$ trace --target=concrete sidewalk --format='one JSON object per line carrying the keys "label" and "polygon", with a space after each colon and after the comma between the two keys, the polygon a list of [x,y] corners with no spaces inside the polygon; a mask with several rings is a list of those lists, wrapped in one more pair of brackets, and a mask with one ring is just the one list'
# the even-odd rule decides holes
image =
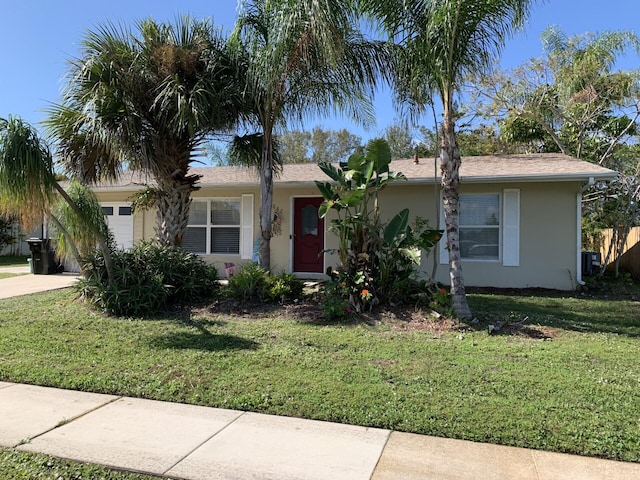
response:
{"label": "concrete sidewalk", "polygon": [[0,273],[10,273],[17,274],[17,276],[0,279],[0,299],[35,293],[52,290],[68,287],[73,285],[78,277],[78,273],[67,273],[48,275],[35,275],[29,273],[29,266],[23,267],[0,267]]}
{"label": "concrete sidewalk", "polygon": [[626,480],[640,477],[640,464],[627,463],[394,432],[387,430],[171,403],[0,382],[0,446],[104,465],[132,471],[183,479],[372,480],[402,479],[561,480]]}

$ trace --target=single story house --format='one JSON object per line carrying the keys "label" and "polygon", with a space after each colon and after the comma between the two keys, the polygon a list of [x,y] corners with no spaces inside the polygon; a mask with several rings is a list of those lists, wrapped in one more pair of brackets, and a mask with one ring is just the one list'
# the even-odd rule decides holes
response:
{"label": "single story house", "polygon": [[[465,285],[517,288],[538,287],[573,290],[581,280],[581,195],[587,185],[616,178],[614,171],[561,154],[524,154],[518,155],[467,157],[462,159],[460,195],[461,203],[460,227]],[[215,265],[223,277],[225,263],[241,264],[255,259],[259,234],[259,180],[256,171],[243,167],[193,167],[191,172],[201,176],[200,189],[193,193],[189,224],[182,247],[199,254],[208,262]],[[271,241],[273,271],[293,272],[304,278],[322,278],[328,267],[336,266],[337,256],[329,251],[337,246],[337,237],[327,229],[327,221],[318,218],[317,211],[322,200],[314,181],[328,179],[315,164],[288,164],[274,181],[274,235]],[[380,207],[384,219],[388,219],[404,208],[409,208],[411,216],[427,219],[432,226],[444,226],[441,203],[439,168],[437,159],[393,160],[390,170],[403,173],[408,178],[391,184],[380,194]],[[132,214],[129,197],[146,184],[141,176],[127,173],[115,184],[95,186],[95,190],[118,243],[127,248],[140,239],[153,238],[156,216],[153,210]],[[448,256],[444,239],[434,254],[422,259],[421,272],[431,274],[435,264],[436,280],[448,284]]]}

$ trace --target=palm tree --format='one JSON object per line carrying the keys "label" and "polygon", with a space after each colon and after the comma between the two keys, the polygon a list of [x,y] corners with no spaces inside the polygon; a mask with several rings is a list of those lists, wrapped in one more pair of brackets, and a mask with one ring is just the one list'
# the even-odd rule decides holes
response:
{"label": "palm tree", "polygon": [[263,139],[259,163],[261,203],[260,210],[260,232],[259,263],[263,268],[270,269],[270,245],[272,216],[273,176],[278,167],[273,154],[274,134],[292,120],[301,121],[305,118],[331,111],[344,111],[358,121],[367,122],[373,118],[369,99],[381,74],[385,75],[390,57],[386,44],[367,41],[356,27],[357,18],[342,0],[299,0],[294,2],[282,0],[252,0],[241,3],[241,12],[234,31],[230,38],[230,43],[246,67],[241,71],[245,102],[252,114],[249,123],[258,128]]}
{"label": "palm tree", "polygon": [[434,92],[440,97],[443,111],[440,143],[441,181],[450,267],[451,292],[455,313],[460,318],[471,319],[471,312],[466,299],[459,246],[459,171],[461,159],[455,131],[456,114],[455,99],[465,78],[487,70],[513,32],[523,26],[534,0],[405,0],[401,2],[394,0],[360,0],[359,5],[362,11],[378,19],[393,39],[398,40],[404,49],[394,87],[400,101],[407,102],[418,110],[427,106]]}
{"label": "palm tree", "polygon": [[[86,253],[97,244],[103,254],[109,282],[112,278],[111,258],[108,237],[108,227],[100,209],[82,208],[93,200],[94,208],[97,202],[91,192],[83,192],[72,184],[70,189],[71,194],[64,189],[56,179],[53,167],[54,163],[50,150],[31,125],[14,116],[7,119],[0,118],[0,212],[9,214],[19,219],[27,228],[35,223],[41,223],[45,217],[54,224],[59,233],[63,234],[65,250],[82,266],[82,256],[77,247],[79,243],[82,247],[82,253]],[[55,213],[61,210],[57,204],[61,197],[66,205],[66,212],[63,219]],[[70,231],[67,226],[82,225]],[[77,201],[80,194],[84,196],[84,202]]]}
{"label": "palm tree", "polygon": [[187,225],[192,192],[197,189],[198,176],[189,173],[190,165],[211,134],[228,129],[238,121],[238,93],[235,89],[235,68],[226,52],[226,41],[209,21],[197,21],[183,16],[174,24],[157,23],[150,19],[138,22],[136,35],[125,27],[107,24],[87,33],[82,41],[83,49],[81,57],[70,63],[69,80],[61,104],[51,107],[46,124],[50,134],[56,141],[61,164],[76,178],[89,183],[116,178],[124,168],[146,173],[156,185],[157,237],[163,245],[180,245]]}
{"label": "palm tree", "polygon": [[52,206],[56,183],[53,171],[53,162],[49,149],[30,125],[16,117],[10,117],[6,119],[0,117],[0,207],[5,213],[14,215],[27,227],[42,222],[44,213]]}

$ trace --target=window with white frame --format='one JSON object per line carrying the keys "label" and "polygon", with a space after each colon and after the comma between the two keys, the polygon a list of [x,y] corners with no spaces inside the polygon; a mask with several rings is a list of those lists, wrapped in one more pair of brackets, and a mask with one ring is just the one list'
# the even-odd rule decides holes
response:
{"label": "window with white frame", "polygon": [[240,198],[231,198],[227,199],[193,200],[191,204],[188,226],[183,238],[182,245],[184,249],[195,253],[206,254],[239,255],[241,247],[241,220],[242,204]]}
{"label": "window with white frame", "polygon": [[501,215],[499,194],[460,194],[460,201],[459,232],[461,257],[466,259],[499,260],[500,256],[500,223]]}
{"label": "window with white frame", "polygon": [[[499,193],[467,194],[460,194],[460,216],[459,220],[460,248],[462,258],[467,261],[479,260],[500,261],[504,267],[520,267],[520,189],[514,188],[508,188]],[[439,242],[440,263],[445,264],[449,262],[446,240]],[[445,229],[444,220],[444,211],[441,204],[440,228]]]}

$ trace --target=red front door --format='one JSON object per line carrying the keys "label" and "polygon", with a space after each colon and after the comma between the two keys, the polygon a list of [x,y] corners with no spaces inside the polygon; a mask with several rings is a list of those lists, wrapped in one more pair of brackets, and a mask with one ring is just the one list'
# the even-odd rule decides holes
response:
{"label": "red front door", "polygon": [[324,220],[318,217],[318,211],[322,201],[322,197],[316,197],[312,198],[294,198],[294,218],[293,261],[295,272],[304,272],[323,273],[324,260]]}

